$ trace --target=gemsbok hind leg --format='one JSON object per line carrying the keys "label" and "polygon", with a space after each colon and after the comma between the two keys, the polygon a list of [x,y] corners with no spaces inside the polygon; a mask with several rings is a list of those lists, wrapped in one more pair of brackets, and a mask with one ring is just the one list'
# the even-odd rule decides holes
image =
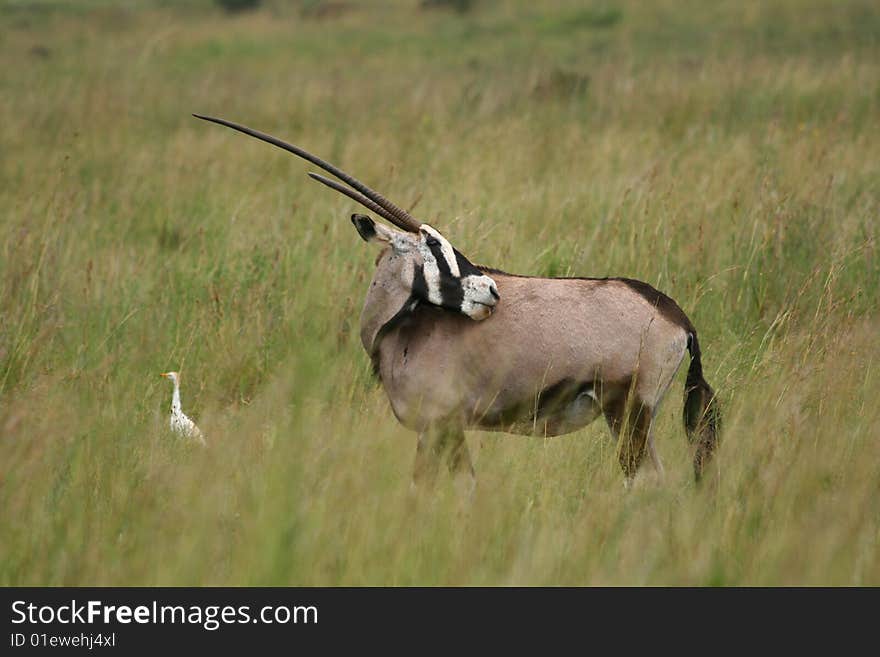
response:
{"label": "gemsbok hind leg", "polygon": [[628,402],[624,396],[605,405],[603,411],[610,429],[618,445],[618,459],[624,475],[626,488],[631,485],[644,457],[646,450],[650,449],[656,467],[661,474],[662,468],[651,441],[651,427],[653,414],[652,409],[635,398]]}
{"label": "gemsbok hind leg", "polygon": [[662,481],[665,476],[665,471],[660,458],[656,450],[654,438],[654,433],[653,429],[654,425],[652,420],[649,427],[647,439],[648,452],[658,477]]}

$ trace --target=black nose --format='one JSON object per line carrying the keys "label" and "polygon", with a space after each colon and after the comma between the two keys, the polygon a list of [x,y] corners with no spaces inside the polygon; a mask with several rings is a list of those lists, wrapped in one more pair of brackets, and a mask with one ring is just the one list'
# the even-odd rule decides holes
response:
{"label": "black nose", "polygon": [[494,286],[490,286],[490,293],[496,300],[500,300],[500,296],[498,292],[496,287],[493,285]]}

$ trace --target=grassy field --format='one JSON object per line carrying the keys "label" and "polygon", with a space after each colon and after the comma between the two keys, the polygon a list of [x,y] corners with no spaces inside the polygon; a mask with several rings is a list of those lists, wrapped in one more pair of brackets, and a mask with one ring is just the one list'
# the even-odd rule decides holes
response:
{"label": "grassy field", "polygon": [[[268,1],[256,12],[226,15],[211,2],[0,2],[0,585],[392,585],[631,584],[715,585],[880,584],[880,12],[873,1],[573,2],[479,1],[467,12],[419,9],[417,2],[323,3]],[[553,440],[470,433],[480,487],[469,505],[446,479],[424,500],[408,495],[415,436],[396,423],[358,339],[358,317],[375,256],[347,221],[355,205],[306,178],[307,164],[258,142],[191,118],[191,111],[225,116],[286,138],[341,165],[383,192],[442,230],[472,260],[524,274],[640,277],[676,298],[699,329],[706,375],[719,393],[725,416],[723,441],[707,481],[696,487],[680,419],[683,370],[661,412],[656,441],[668,473],[664,483],[645,476],[626,492],[605,423]],[[171,388],[157,373],[181,370],[184,408],[205,430],[209,449],[189,448],[166,431]]]}

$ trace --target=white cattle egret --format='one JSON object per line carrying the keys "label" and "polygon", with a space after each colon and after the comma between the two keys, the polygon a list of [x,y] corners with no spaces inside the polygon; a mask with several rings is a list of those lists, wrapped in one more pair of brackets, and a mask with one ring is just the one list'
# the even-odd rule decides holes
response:
{"label": "white cattle egret", "polygon": [[202,446],[207,444],[201,431],[193,421],[182,411],[180,397],[179,372],[170,371],[159,375],[170,380],[174,385],[171,408],[170,425],[171,430],[178,435],[198,441]]}

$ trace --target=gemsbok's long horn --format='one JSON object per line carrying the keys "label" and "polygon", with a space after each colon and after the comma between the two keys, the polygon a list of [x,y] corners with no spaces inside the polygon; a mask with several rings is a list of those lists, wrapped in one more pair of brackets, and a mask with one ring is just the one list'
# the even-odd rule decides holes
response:
{"label": "gemsbok's long horn", "polygon": [[[335,166],[300,148],[267,134],[227,120],[193,113],[194,117],[230,128],[266,142],[300,157],[318,166],[350,186],[360,194],[347,189],[323,177],[312,177],[357,201],[388,220],[400,228],[409,232],[418,232],[421,223],[407,212],[377,192]],[[372,203],[364,203],[365,199]]]}
{"label": "gemsbok's long horn", "polygon": [[386,210],[373,201],[356,191],[343,185],[338,182],[313,172],[308,172],[308,175],[313,179],[331,188],[340,193],[345,195],[366,207],[375,213],[398,225],[396,219]]}

